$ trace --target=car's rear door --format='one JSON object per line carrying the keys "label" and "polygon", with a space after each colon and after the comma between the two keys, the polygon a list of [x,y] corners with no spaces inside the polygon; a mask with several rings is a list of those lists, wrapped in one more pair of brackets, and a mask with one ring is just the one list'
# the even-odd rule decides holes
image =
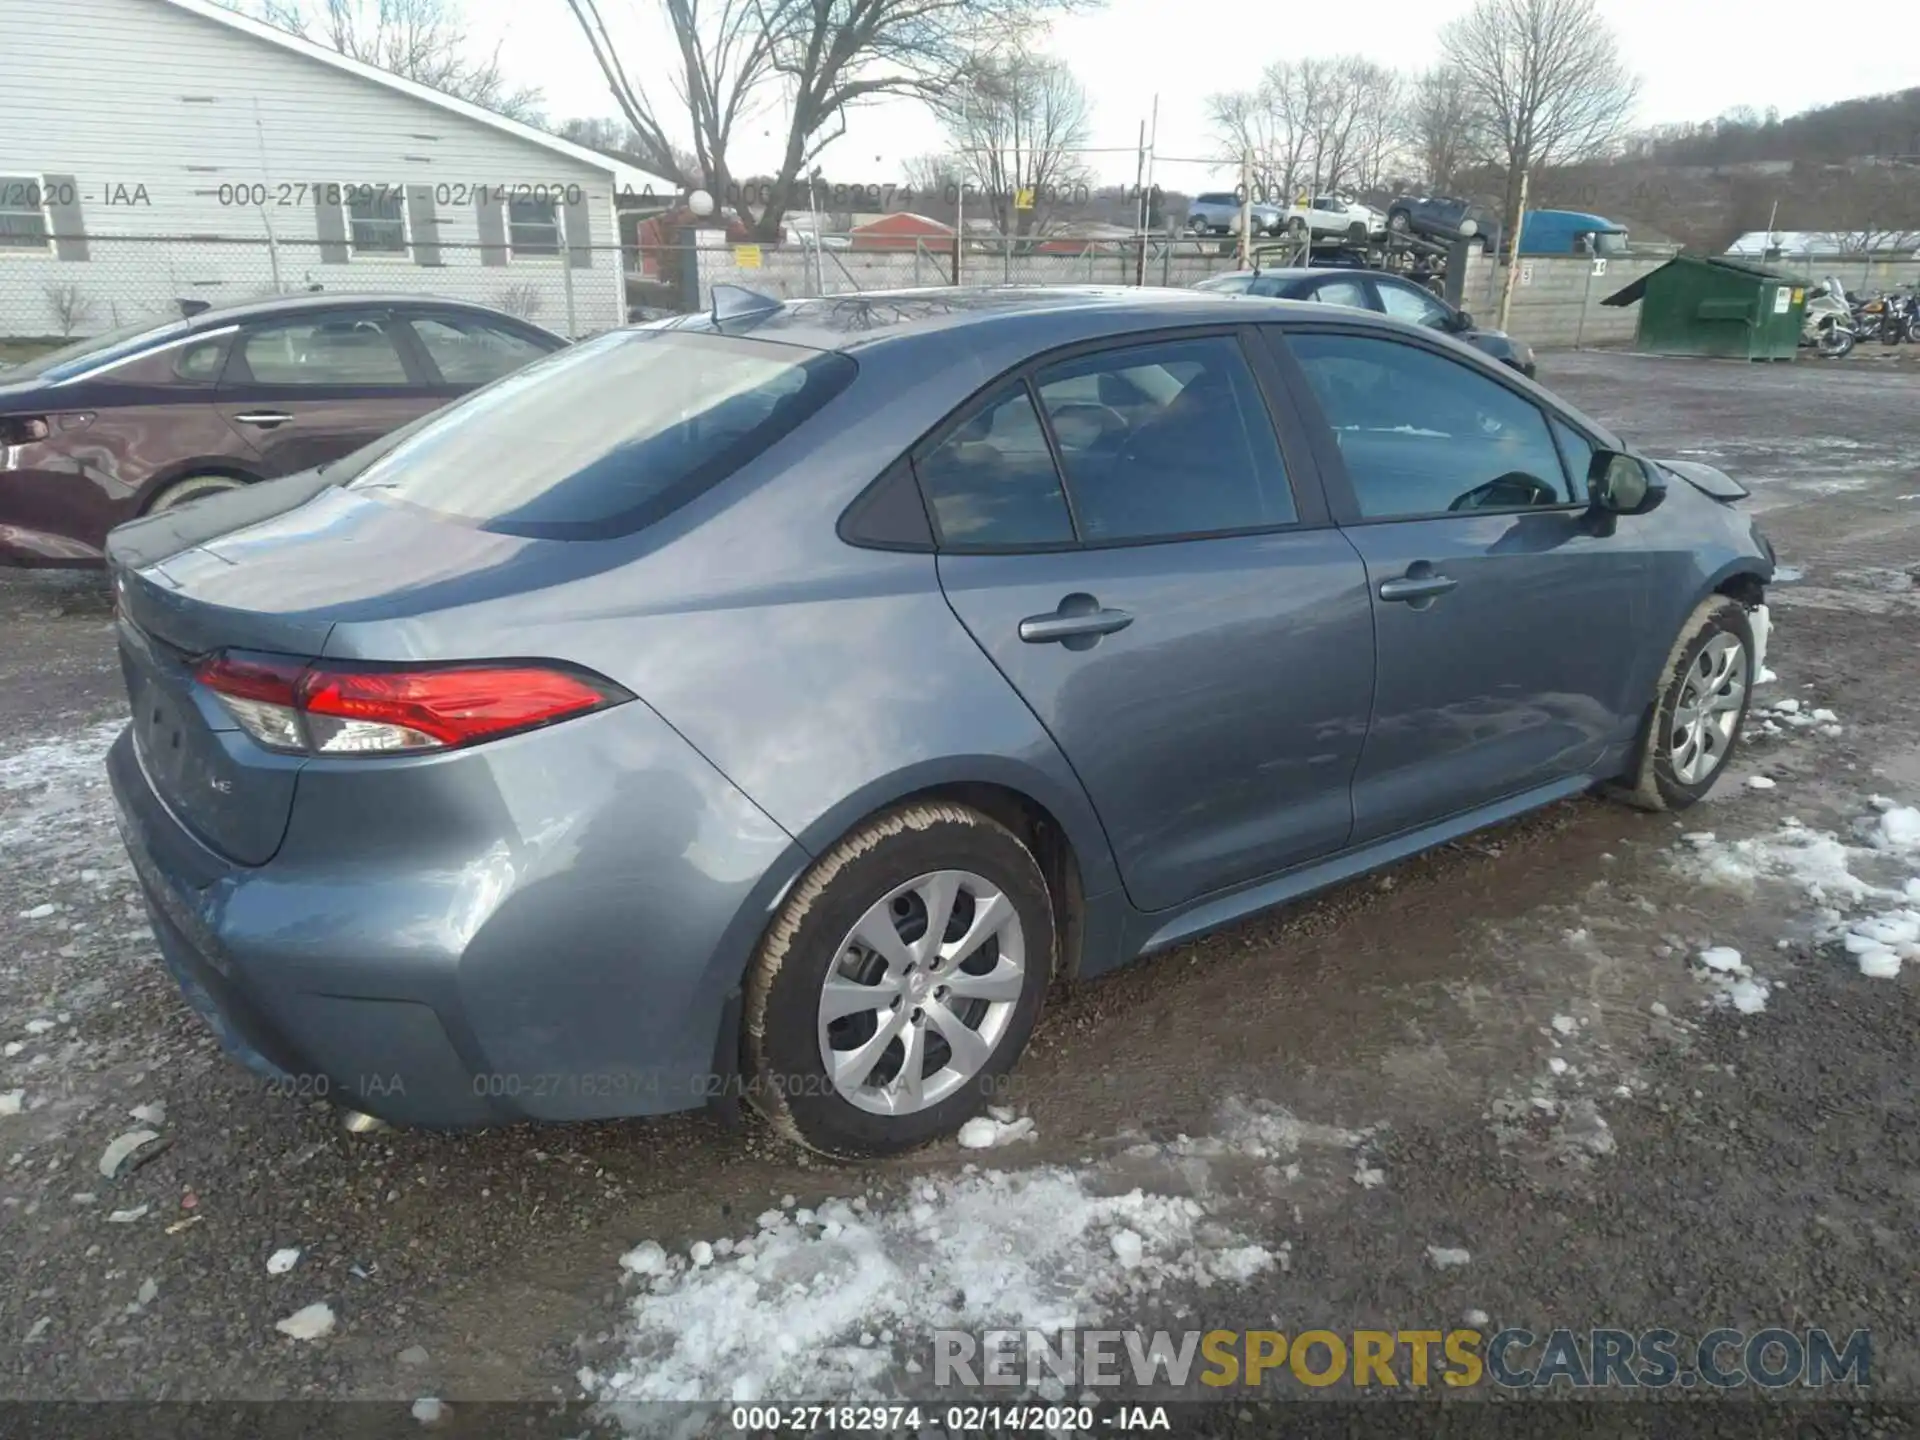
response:
{"label": "car's rear door", "polygon": [[1362,562],[1328,519],[1314,464],[1276,373],[1247,328],[1132,336],[1063,354],[1006,380],[917,450],[914,465],[940,533],[939,576],[954,611],[1047,728],[1085,785],[1107,831],[1129,896],[1140,909],[1158,910],[1340,849],[1352,828],[1349,788],[1373,688],[1372,627]]}
{"label": "car's rear door", "polygon": [[1629,693],[1646,630],[1650,557],[1633,539],[1592,521],[1583,482],[1592,441],[1501,372],[1422,337],[1345,326],[1329,320],[1265,328],[1310,420],[1331,510],[1365,561],[1374,612],[1378,672],[1372,721],[1354,785],[1356,845],[1583,774],[1637,725],[1642,697]]}
{"label": "car's rear door", "polygon": [[222,417],[260,456],[260,467],[268,477],[292,473],[344,456],[442,403],[397,327],[399,322],[384,308],[295,311],[245,324],[233,342],[215,400]]}

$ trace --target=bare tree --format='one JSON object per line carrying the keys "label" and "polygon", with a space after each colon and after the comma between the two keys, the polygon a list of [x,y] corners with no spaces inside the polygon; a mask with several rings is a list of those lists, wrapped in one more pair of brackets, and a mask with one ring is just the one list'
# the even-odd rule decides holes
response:
{"label": "bare tree", "polygon": [[499,51],[478,59],[466,45],[464,20],[448,0],[252,0],[220,0],[223,4],[318,44],[516,120],[542,124],[544,97],[540,89],[511,86],[501,69]]}
{"label": "bare tree", "polygon": [[46,302],[62,339],[71,339],[76,331],[90,324],[98,311],[94,299],[74,283],[49,284],[45,290]]}
{"label": "bare tree", "polygon": [[1521,177],[1538,167],[1572,162],[1603,154],[1621,135],[1637,98],[1637,81],[1623,65],[1613,33],[1599,16],[1595,0],[1476,0],[1473,9],[1441,30],[1441,47],[1447,63],[1458,71],[1496,150],[1507,166],[1503,222],[1517,227]]}
{"label": "bare tree", "polygon": [[[949,89],[977,55],[1049,16],[1099,3],[1095,0],[663,0],[679,57],[675,83],[682,116],[676,117],[631,80],[602,18],[600,0],[568,0],[652,169],[728,194],[727,152],[735,124],[777,85],[784,89],[788,118],[780,162],[754,224],[762,240],[779,236],[785,211],[801,199],[801,185],[826,147],[844,133],[847,113],[859,105],[899,94],[932,98]],[[684,118],[702,174],[694,177],[666,168],[673,157],[674,119]],[[740,213],[751,214],[743,192]]]}
{"label": "bare tree", "polygon": [[[934,100],[934,107],[955,143],[955,155],[967,180],[984,190],[983,200],[1002,235],[1023,235],[1045,230],[1052,213],[1071,206],[1078,191],[1089,183],[1091,172],[1079,150],[1086,144],[1091,111],[1084,88],[1063,62],[1034,54],[1018,43],[1002,52],[982,54],[969,64],[950,89]],[[1016,204],[1020,191],[1031,191],[1032,204],[1023,209]]]}
{"label": "bare tree", "polygon": [[1413,160],[1427,193],[1449,194],[1462,170],[1479,159],[1483,129],[1474,96],[1460,70],[1441,64],[1422,73],[1412,83],[1407,104],[1406,127],[1413,143]]}
{"label": "bare tree", "polygon": [[1255,91],[1212,96],[1208,107],[1216,136],[1233,164],[1246,154],[1255,189],[1262,196],[1291,203],[1307,191],[1324,192],[1376,184],[1391,164],[1398,148],[1398,79],[1387,69],[1356,55],[1328,59],[1302,59],[1269,64]]}
{"label": "bare tree", "polygon": [[495,308],[518,318],[529,320],[536,318],[543,308],[543,295],[538,285],[529,281],[503,287],[495,296],[493,302]]}

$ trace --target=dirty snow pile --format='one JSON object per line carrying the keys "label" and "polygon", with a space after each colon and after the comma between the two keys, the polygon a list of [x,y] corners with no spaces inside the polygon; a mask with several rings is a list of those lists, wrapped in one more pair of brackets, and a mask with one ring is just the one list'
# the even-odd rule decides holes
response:
{"label": "dirty snow pile", "polygon": [[758,1217],[750,1233],[697,1241],[676,1253],[649,1239],[619,1261],[636,1286],[617,1370],[578,1372],[582,1389],[630,1426],[639,1422],[621,1406],[646,1401],[878,1398],[919,1392],[929,1330],[1017,1329],[1056,1333],[1135,1313],[1148,1295],[1180,1296],[1289,1267],[1289,1243],[1254,1244],[1242,1228],[1254,1214],[1233,1181],[1241,1169],[1276,1186],[1297,1179],[1306,1146],[1344,1152],[1366,1143],[1371,1132],[1311,1124],[1275,1107],[1228,1102],[1213,1135],[1133,1144],[1102,1166],[984,1170],[972,1165],[891,1195],[863,1194],[800,1207],[790,1195]]}
{"label": "dirty snow pile", "polygon": [[[1844,733],[1837,713],[1828,708],[1811,706],[1795,698],[1784,698],[1765,705],[1754,704],[1748,716],[1747,733],[1754,736],[1774,736],[1793,731],[1811,731],[1830,738]],[[1775,678],[1768,671],[1767,679]],[[1756,684],[1765,682],[1757,679]]]}
{"label": "dirty snow pile", "polygon": [[[1818,939],[1840,942],[1865,977],[1890,979],[1898,975],[1903,961],[1920,961],[1920,810],[1877,795],[1869,800],[1873,813],[1854,822],[1851,842],[1832,832],[1815,830],[1788,816],[1775,832],[1743,840],[1724,842],[1708,831],[1682,837],[1693,849],[1682,865],[1709,882],[1747,891],[1762,877],[1796,884],[1816,906]],[[1732,977],[1727,988],[1728,999],[1741,1009],[1731,990],[1743,978],[1736,951],[1732,965],[1715,964],[1712,949],[1700,957],[1707,971]]]}
{"label": "dirty snow pile", "polygon": [[71,735],[34,742],[0,757],[0,851],[32,849],[36,870],[51,874],[60,871],[60,862],[112,854],[122,865],[104,764],[106,754],[125,723],[116,719],[88,726]]}
{"label": "dirty snow pile", "polygon": [[1713,992],[1708,1003],[1744,1014],[1754,1014],[1765,1010],[1775,983],[1758,976],[1744,960],[1740,951],[1727,946],[1712,946],[1697,955],[1696,974],[1712,987]]}
{"label": "dirty snow pile", "polygon": [[1243,1281],[1274,1264],[1272,1255],[1210,1220],[1195,1199],[1143,1193],[1101,1194],[1076,1170],[1048,1167],[1023,1171],[970,1173],[920,1184],[902,1201],[830,1200],[816,1209],[769,1209],[751,1234],[700,1243],[681,1256],[646,1241],[621,1259],[647,1288],[633,1302],[627,1367],[611,1375],[580,1374],[584,1388],[604,1401],[800,1399],[884,1394],[895,1375],[895,1330],[1015,1328],[1055,1331],[1098,1322],[1114,1304],[1169,1285]]}

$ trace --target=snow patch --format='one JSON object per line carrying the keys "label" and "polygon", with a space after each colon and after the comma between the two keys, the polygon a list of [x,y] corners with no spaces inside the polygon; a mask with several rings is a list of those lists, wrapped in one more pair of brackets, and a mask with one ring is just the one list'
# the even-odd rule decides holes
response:
{"label": "snow patch", "polygon": [[1032,1117],[1007,1120],[1001,1120],[990,1114],[975,1117],[964,1123],[957,1135],[959,1146],[969,1149],[984,1149],[1007,1145],[1025,1139],[1037,1138]]}

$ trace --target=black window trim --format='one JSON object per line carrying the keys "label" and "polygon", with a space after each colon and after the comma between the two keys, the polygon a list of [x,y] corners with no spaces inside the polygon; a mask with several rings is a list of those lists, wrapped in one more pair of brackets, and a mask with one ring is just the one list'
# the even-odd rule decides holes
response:
{"label": "black window trim", "polygon": [[[936,553],[975,555],[1048,553],[1129,548],[1330,528],[1334,524],[1304,420],[1281,374],[1259,340],[1255,325],[1214,323],[1126,331],[1073,342],[1038,353],[981,385],[906,451],[932,528]],[[1097,540],[1084,540],[1055,435],[1038,395],[1035,376],[1048,367],[1088,355],[1201,338],[1234,339],[1261,395],[1281,456],[1297,518],[1285,524]],[[1042,427],[1075,533],[1074,540],[1024,544],[973,545],[948,541],[940,531],[937,510],[919,477],[919,463],[1008,388],[1022,388]],[[893,470],[891,463],[874,485],[880,484]],[[853,503],[859,506],[869,485]],[[841,533],[846,538],[845,511]]]}
{"label": "black window trim", "polygon": [[[433,382],[421,368],[414,347],[417,342],[392,305],[352,305],[287,311],[251,317],[238,324],[239,333],[230,341],[227,359],[216,388],[269,391],[292,398],[302,395],[320,398],[328,391],[374,392],[381,396],[402,396],[433,387]],[[395,349],[407,378],[399,383],[357,381],[323,384],[308,384],[257,380],[244,354],[250,336],[265,330],[305,323],[317,324],[340,317],[377,318]]]}
{"label": "black window trim", "polygon": [[[1476,517],[1586,512],[1590,507],[1589,500],[1557,504],[1431,512],[1371,517],[1362,515],[1343,455],[1308,376],[1287,342],[1296,334],[1328,333],[1400,343],[1476,371],[1534,407],[1544,422],[1555,416],[1600,448],[1613,448],[1515,381],[1525,379],[1505,365],[1475,350],[1464,356],[1452,348],[1431,342],[1430,333],[1418,328],[1387,330],[1380,326],[1315,318],[1269,322],[1261,327],[1273,359],[1286,378],[1307,426],[1335,522],[1340,528]],[[1572,495],[1576,491],[1564,455],[1548,424],[1548,437]]]}

